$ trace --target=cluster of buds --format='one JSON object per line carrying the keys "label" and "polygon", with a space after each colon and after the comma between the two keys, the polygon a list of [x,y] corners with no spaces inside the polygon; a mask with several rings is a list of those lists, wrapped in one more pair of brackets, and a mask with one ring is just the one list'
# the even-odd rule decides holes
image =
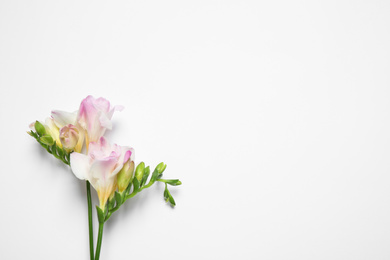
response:
{"label": "cluster of buds", "polygon": [[146,167],[144,162],[139,163],[134,172],[134,165],[131,161],[128,165],[124,164],[123,168],[118,175],[118,191],[115,191],[104,206],[97,207],[99,222],[106,222],[114,212],[118,210],[123,203],[128,199],[133,197],[144,189],[148,188],[153,185],[156,181],[165,183],[164,197],[166,201],[170,203],[171,206],[176,206],[175,202],[172,196],[168,190],[167,185],[176,186],[181,185],[181,181],[177,179],[162,179],[163,173],[168,166],[162,162],[156,166],[151,175],[149,166]]}

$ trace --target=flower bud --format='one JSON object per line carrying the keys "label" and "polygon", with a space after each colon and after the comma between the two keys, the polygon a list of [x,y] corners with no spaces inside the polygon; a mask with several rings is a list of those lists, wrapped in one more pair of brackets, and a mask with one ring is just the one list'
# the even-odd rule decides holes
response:
{"label": "flower bud", "polygon": [[54,145],[55,141],[53,139],[50,135],[45,135],[41,137],[40,136],[40,140],[43,144],[50,145],[48,146]]}
{"label": "flower bud", "polygon": [[139,182],[141,182],[144,172],[145,166],[144,162],[141,162],[137,167],[135,172],[135,176]]}
{"label": "flower bud", "polygon": [[64,149],[68,151],[74,150],[74,149],[78,142],[79,138],[79,132],[77,128],[74,125],[70,124],[61,128],[59,134],[60,141]]}
{"label": "flower bud", "polygon": [[134,175],[134,167],[135,169],[134,161],[132,161],[128,160],[123,166],[123,167],[120,171],[117,176],[117,179],[118,189],[121,194],[127,188],[129,184],[132,180]]}
{"label": "flower bud", "polygon": [[46,134],[46,131],[44,125],[42,124],[38,121],[36,121],[34,125],[34,127],[39,136],[42,136]]}
{"label": "flower bud", "polygon": [[162,174],[166,168],[168,166],[162,162],[156,166],[156,168],[160,175],[161,174]]}

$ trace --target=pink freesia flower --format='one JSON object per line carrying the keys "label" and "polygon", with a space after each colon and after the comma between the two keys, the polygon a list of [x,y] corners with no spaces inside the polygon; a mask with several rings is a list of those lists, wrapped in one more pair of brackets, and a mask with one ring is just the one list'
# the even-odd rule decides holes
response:
{"label": "pink freesia flower", "polygon": [[111,119],[114,112],[123,110],[123,106],[116,106],[112,107],[109,101],[103,98],[96,99],[92,96],[87,96],[81,103],[78,113],[77,118],[77,122],[81,128],[85,130],[86,145],[88,150],[89,142],[98,142],[99,138],[103,136],[106,130],[112,128],[112,124]]}
{"label": "pink freesia flower", "polygon": [[70,124],[68,124],[60,129],[59,134],[59,138],[64,149],[68,151],[68,152],[74,150],[79,141],[79,130],[74,125]]}
{"label": "pink freesia flower", "polygon": [[86,155],[80,153],[74,152],[70,155],[70,165],[73,172],[77,178],[84,180],[88,180],[95,189],[97,191],[100,203],[100,208],[104,210],[107,201],[111,194],[116,190],[117,184],[117,174],[123,167],[126,162],[134,160],[134,150],[129,147],[122,147],[118,145],[108,143],[104,137],[101,137],[98,142],[90,142],[89,147],[88,154]]}

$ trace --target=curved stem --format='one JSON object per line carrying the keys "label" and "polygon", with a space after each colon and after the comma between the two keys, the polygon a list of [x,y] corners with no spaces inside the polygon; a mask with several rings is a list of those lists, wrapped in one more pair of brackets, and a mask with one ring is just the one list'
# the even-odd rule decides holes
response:
{"label": "curved stem", "polygon": [[97,244],[95,258],[95,260],[99,260],[101,248],[102,239],[103,235],[103,230],[104,222],[99,223],[98,239]]}
{"label": "curved stem", "polygon": [[87,194],[88,206],[88,213],[89,231],[89,237],[90,255],[90,260],[94,260],[94,248],[93,235],[93,231],[92,212],[92,207],[91,192],[90,185],[89,181],[86,181]]}

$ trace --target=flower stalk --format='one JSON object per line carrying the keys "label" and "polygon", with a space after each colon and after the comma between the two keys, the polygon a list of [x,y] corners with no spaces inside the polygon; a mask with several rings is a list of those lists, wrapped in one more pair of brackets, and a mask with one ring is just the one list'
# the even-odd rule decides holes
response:
{"label": "flower stalk", "polygon": [[90,255],[90,260],[94,260],[94,249],[93,234],[93,230],[92,211],[92,207],[91,192],[90,185],[89,181],[86,181],[87,196],[88,206],[88,213],[89,231],[89,237]]}
{"label": "flower stalk", "polygon": [[97,245],[96,249],[95,260],[99,260],[100,258],[101,246],[103,237],[103,233],[104,221],[103,222],[99,222],[99,227],[98,236]]}

